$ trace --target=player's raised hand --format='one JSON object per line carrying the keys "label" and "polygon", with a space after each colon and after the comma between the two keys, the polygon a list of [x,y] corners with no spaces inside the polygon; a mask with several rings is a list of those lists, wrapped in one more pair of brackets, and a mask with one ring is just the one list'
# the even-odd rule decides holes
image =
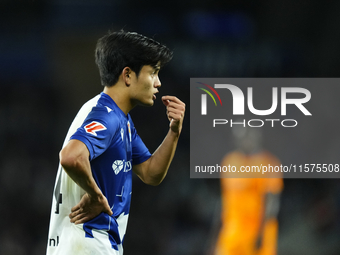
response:
{"label": "player's raised hand", "polygon": [[180,134],[181,130],[182,130],[182,126],[185,113],[185,104],[175,96],[163,96],[162,99],[163,103],[166,107],[167,111],[167,115],[170,122],[170,127],[172,131],[178,134]]}
{"label": "player's raised hand", "polygon": [[112,215],[113,214],[111,210],[107,200],[105,196],[98,198],[91,197],[87,192],[82,198],[78,204],[71,209],[71,213],[69,215],[71,223],[80,224],[84,223],[94,218],[100,214],[102,212]]}

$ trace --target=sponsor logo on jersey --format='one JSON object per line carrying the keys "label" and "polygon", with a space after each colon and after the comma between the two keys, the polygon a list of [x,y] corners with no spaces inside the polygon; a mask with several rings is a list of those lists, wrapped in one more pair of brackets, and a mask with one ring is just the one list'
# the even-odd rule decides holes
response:
{"label": "sponsor logo on jersey", "polygon": [[84,128],[86,132],[91,134],[95,136],[97,136],[97,133],[96,132],[102,131],[107,129],[104,125],[96,121],[94,121],[92,122],[84,127]]}
{"label": "sponsor logo on jersey", "polygon": [[125,172],[127,172],[131,170],[132,169],[132,165],[130,161],[120,160],[115,160],[112,165],[112,168],[115,174],[117,175],[123,170]]}
{"label": "sponsor logo on jersey", "polygon": [[55,238],[50,238],[49,241],[49,246],[51,247],[55,247],[59,245],[59,236],[56,236],[56,238],[54,237]]}

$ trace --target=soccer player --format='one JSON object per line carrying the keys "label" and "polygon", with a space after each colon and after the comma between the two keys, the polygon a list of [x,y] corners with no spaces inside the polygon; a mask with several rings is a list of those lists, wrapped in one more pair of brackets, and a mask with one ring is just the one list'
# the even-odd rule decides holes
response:
{"label": "soccer player", "polygon": [[163,96],[162,100],[166,108],[169,121],[169,130],[164,140],[155,152],[151,154],[146,147],[137,133],[129,113],[137,105],[152,106],[161,83],[158,75],[160,68],[172,58],[172,52],[165,46],[140,34],[122,31],[110,32],[99,40],[96,47],[95,55],[96,63],[99,69],[102,84],[104,88],[103,92],[84,104],[78,113],[70,127],[60,154],[60,163],[56,179],[51,214],[47,251],[47,255],[105,254],[120,255],[124,253],[122,245],[127,226],[132,190],[132,171],[146,184],[157,185],[164,179],[174,155],[182,127],[185,110],[185,104],[175,96]]}
{"label": "soccer player", "polygon": [[[234,176],[228,173],[222,174],[221,183],[221,187],[222,209],[221,214],[222,224],[217,242],[215,255],[277,255],[278,223],[277,216],[279,209],[279,196],[283,189],[283,181],[280,173],[269,173],[265,174],[248,172],[245,176],[238,173]],[[262,135],[259,129],[240,126],[232,129],[235,140],[238,150],[228,153],[222,160],[221,166],[236,166],[237,169],[248,166],[250,167],[264,165],[278,166],[280,163],[277,157],[262,148]]]}

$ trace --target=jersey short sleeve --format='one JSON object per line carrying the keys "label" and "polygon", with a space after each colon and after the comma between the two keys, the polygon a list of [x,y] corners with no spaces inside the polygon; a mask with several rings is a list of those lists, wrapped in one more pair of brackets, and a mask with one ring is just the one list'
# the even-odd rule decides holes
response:
{"label": "jersey short sleeve", "polygon": [[119,128],[119,121],[113,112],[109,113],[106,109],[102,107],[97,106],[92,109],[83,123],[71,137],[70,140],[74,139],[82,141],[87,147],[89,151],[90,155],[90,160],[92,160],[100,155],[110,146],[112,139],[116,133]]}

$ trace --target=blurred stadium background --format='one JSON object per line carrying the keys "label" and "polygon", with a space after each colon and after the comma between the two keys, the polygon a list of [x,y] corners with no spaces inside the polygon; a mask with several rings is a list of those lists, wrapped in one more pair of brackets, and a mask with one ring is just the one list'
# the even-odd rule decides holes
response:
{"label": "blurred stadium background", "polygon": [[[102,90],[97,69],[94,63],[94,49],[97,39],[110,29],[133,30],[161,41],[174,50],[174,60],[163,69],[160,76],[163,85],[160,94],[173,94],[185,101],[188,106],[184,128],[177,153],[167,178],[159,187],[148,187],[135,178],[130,218],[125,243],[125,254],[198,255],[210,254],[216,238],[219,221],[219,180],[189,179],[189,77],[338,77],[340,73],[340,15],[340,1],[266,0],[223,1],[219,0],[172,1],[100,0],[31,0],[0,0],[0,83],[1,87],[0,100],[0,188],[0,255],[39,255],[45,253],[53,187],[58,163],[58,154],[71,121],[82,104]],[[339,209],[340,205],[340,187],[338,179],[286,179],[281,201],[278,255],[333,255],[340,254],[339,236],[340,232]],[[158,146],[167,131],[167,120],[159,97],[154,107],[135,109],[130,113],[141,136],[152,152]],[[309,141],[317,153],[326,149],[338,156],[340,148],[338,132],[331,132],[329,148],[319,146],[317,134],[307,131],[300,136],[302,140]],[[324,117],[331,123],[339,122],[338,108]],[[277,157],[283,159],[299,156],[287,151]]]}

